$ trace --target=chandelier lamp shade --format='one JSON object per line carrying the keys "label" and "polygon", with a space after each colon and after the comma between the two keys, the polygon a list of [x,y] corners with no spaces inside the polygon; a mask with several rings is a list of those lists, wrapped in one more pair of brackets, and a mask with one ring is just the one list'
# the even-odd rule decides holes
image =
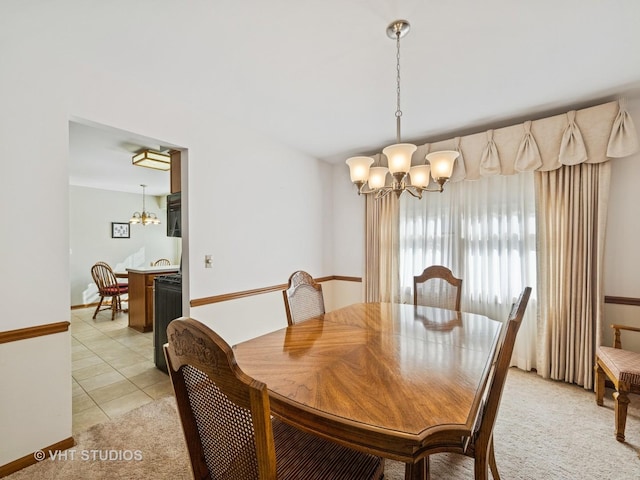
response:
{"label": "chandelier lamp shade", "polygon": [[150,225],[157,225],[161,223],[155,214],[150,212],[146,211],[145,202],[145,191],[146,185],[142,184],[140,185],[143,189],[143,203],[142,212],[134,212],[134,213],[129,221],[130,224],[142,224],[143,226]]}
{"label": "chandelier lamp shade", "polygon": [[132,157],[132,164],[135,165],[165,171],[169,170],[171,165],[171,159],[170,155],[146,149]]}
{"label": "chandelier lamp shade", "polygon": [[[422,192],[442,192],[445,184],[452,175],[455,160],[460,154],[456,151],[443,151],[433,152],[426,155],[424,164],[412,166],[412,155],[417,149],[416,145],[401,142],[401,136],[400,79],[400,39],[410,31],[410,24],[405,20],[397,20],[388,25],[386,32],[389,37],[396,40],[397,55],[396,72],[397,91],[396,127],[396,139],[397,143],[386,147],[382,152],[387,159],[387,167],[376,165],[373,157],[363,156],[350,157],[346,162],[349,167],[351,180],[356,186],[359,194],[375,194],[375,198],[381,198],[394,191],[398,197],[405,191],[417,198],[422,198]],[[387,177],[389,173],[392,181],[387,185]],[[436,184],[431,183],[431,177]]]}

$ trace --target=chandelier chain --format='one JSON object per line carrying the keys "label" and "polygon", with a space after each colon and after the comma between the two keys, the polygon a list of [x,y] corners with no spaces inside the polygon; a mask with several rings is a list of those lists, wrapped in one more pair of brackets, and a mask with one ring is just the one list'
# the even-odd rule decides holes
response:
{"label": "chandelier chain", "polygon": [[396,59],[397,60],[396,65],[397,76],[396,77],[397,87],[396,91],[397,95],[397,108],[395,114],[396,118],[397,136],[397,143],[401,143],[401,134],[400,119],[402,115],[401,107],[400,105],[401,89],[400,85],[401,81],[400,70],[400,41],[401,33],[399,29],[396,33],[396,46],[397,50]]}

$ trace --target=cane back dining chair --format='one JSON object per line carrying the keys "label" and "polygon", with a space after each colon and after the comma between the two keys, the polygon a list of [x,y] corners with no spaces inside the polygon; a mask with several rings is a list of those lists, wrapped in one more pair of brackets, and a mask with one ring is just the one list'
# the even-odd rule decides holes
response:
{"label": "cane back dining chair", "polygon": [[194,478],[284,480],[319,479],[382,479],[384,464],[382,458],[353,450],[296,429],[270,416],[270,402],[266,384],[247,376],[237,365],[232,348],[211,329],[194,319],[183,318],[172,321],[167,328],[168,343],[164,345],[166,360],[191,461]]}
{"label": "cane back dining chair", "polygon": [[640,394],[640,353],[622,349],[621,340],[621,330],[640,332],[640,328],[614,324],[610,326],[614,329],[614,347],[599,346],[596,351],[595,374],[595,392],[597,405],[602,406],[605,389],[605,376],[609,378],[617,391],[613,393],[615,417],[615,429],[616,439],[621,442],[625,442],[625,432],[627,413],[627,409],[629,402],[628,393]]}
{"label": "cane back dining chair", "polygon": [[439,265],[433,265],[428,267],[419,275],[414,277],[413,285],[414,301],[414,305],[421,305],[442,308],[459,311],[460,307],[462,284],[462,279],[455,277],[449,268]]}
{"label": "cane back dining chair", "polygon": [[311,275],[304,271],[300,270],[295,272],[289,277],[287,289],[283,291],[284,301],[288,324],[292,325],[296,323],[325,313],[324,300],[322,290],[322,286],[313,279]]}
{"label": "cane back dining chair", "polygon": [[170,266],[171,264],[170,260],[169,260],[165,258],[164,258],[156,260],[153,264],[153,266]]}
{"label": "cane back dining chair", "polygon": [[[490,468],[494,480],[500,480],[494,453],[493,436],[494,425],[497,416],[516,338],[519,329],[531,294],[531,287],[525,287],[517,300],[512,305],[506,328],[506,332],[501,338],[499,347],[494,357],[480,408],[471,435],[462,435],[457,431],[443,432],[444,438],[439,445],[425,452],[428,455],[445,452],[451,452],[465,455],[474,459],[474,480],[488,480]],[[428,456],[425,463],[428,469]],[[445,436],[450,436],[448,441]]]}
{"label": "cane back dining chair", "polygon": [[[113,321],[117,312],[127,312],[122,307],[122,297],[128,293],[128,283],[119,283],[111,267],[105,262],[98,262],[91,267],[91,275],[98,289],[100,299],[93,316],[94,320],[100,310],[111,309],[112,317]],[[103,305],[104,299],[109,298],[111,303]]]}

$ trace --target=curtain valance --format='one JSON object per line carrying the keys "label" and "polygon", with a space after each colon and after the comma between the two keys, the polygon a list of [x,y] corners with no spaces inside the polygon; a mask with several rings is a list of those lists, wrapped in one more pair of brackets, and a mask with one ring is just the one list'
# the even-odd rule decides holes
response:
{"label": "curtain valance", "polygon": [[610,159],[628,156],[638,151],[640,146],[633,121],[627,110],[624,98],[620,100],[506,127],[421,145],[417,149],[413,156],[412,165],[424,164],[428,152],[443,150],[456,150],[460,152],[450,181],[475,180],[484,176],[499,175],[510,175],[526,171],[548,171],[557,169],[564,165],[574,165],[582,163],[601,163]]}

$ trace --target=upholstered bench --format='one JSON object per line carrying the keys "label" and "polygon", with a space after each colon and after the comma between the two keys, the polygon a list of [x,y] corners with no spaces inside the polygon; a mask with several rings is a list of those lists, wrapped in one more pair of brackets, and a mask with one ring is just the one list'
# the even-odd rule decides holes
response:
{"label": "upholstered bench", "polygon": [[616,391],[613,395],[615,402],[615,409],[616,439],[622,443],[625,439],[624,433],[626,424],[627,408],[629,402],[628,393],[640,393],[640,353],[622,349],[620,341],[620,330],[627,330],[640,332],[640,328],[617,325],[611,325],[615,332],[615,338],[614,347],[599,346],[596,352],[595,379],[596,403],[602,407],[605,388],[605,374],[614,385]]}

